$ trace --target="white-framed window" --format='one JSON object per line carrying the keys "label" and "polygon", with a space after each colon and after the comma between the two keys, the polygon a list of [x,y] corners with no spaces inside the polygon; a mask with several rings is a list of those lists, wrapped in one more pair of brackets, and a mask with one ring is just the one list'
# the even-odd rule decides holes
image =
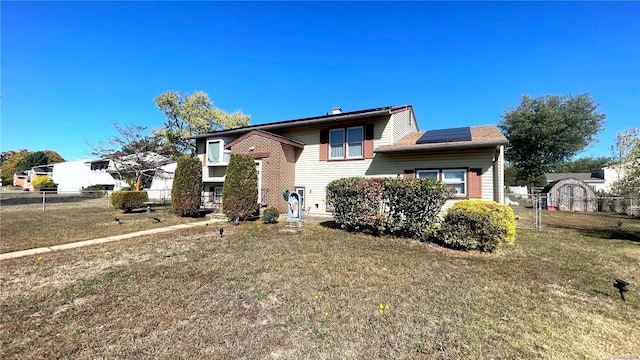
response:
{"label": "white-framed window", "polygon": [[224,142],[221,140],[208,140],[207,143],[206,151],[207,165],[224,165],[228,164],[230,157],[231,150],[224,150]]}
{"label": "white-framed window", "polygon": [[356,127],[342,128],[329,130],[329,159],[346,159],[363,158],[364,129],[361,125]]}
{"label": "white-framed window", "polygon": [[439,180],[439,170],[417,170],[416,173],[416,177],[421,178],[427,178]]}
{"label": "white-framed window", "polygon": [[456,192],[455,196],[467,196],[467,169],[426,169],[422,170],[416,170],[416,177],[421,178],[428,178],[440,180],[445,184],[454,189]]}
{"label": "white-framed window", "polygon": [[457,196],[467,196],[467,171],[464,169],[447,169],[442,171],[442,181],[447,185],[455,189]]}

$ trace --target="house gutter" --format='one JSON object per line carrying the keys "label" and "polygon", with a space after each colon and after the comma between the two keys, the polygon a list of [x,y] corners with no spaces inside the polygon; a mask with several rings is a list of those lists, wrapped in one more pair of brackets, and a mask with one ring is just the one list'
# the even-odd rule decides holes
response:
{"label": "house gutter", "polygon": [[458,149],[468,149],[479,148],[496,147],[502,145],[506,145],[508,142],[500,141],[492,141],[488,142],[472,142],[467,144],[459,142],[446,143],[436,144],[438,145],[431,144],[413,145],[401,147],[391,148],[379,148],[374,150],[375,153],[398,153],[405,152],[426,151],[435,150]]}

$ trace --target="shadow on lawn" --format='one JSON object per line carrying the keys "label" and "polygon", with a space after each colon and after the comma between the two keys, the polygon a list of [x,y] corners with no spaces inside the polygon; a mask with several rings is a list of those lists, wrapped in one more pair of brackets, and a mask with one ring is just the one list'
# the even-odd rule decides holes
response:
{"label": "shadow on lawn", "polygon": [[590,228],[573,224],[554,224],[546,226],[548,228],[559,229],[563,229],[575,231],[583,235],[605,239],[620,240],[626,240],[640,243],[640,231],[629,230],[618,228],[607,229],[599,228]]}

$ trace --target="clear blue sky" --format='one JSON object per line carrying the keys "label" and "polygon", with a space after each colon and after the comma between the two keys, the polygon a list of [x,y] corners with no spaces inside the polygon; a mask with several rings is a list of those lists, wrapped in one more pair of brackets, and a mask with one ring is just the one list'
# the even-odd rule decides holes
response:
{"label": "clear blue sky", "polygon": [[57,150],[67,161],[86,156],[91,152],[87,142],[95,143],[115,134],[110,122],[159,128],[165,119],[152,101],[155,96],[169,89],[189,93],[200,90],[207,92],[217,107],[227,111],[241,109],[252,116],[251,124],[322,115],[337,105],[348,111],[391,105],[413,104],[421,130],[463,126],[497,124],[505,111],[519,104],[521,95],[570,94],[589,93],[607,116],[605,130],[599,135],[599,142],[584,152],[582,156],[609,156],[615,133],[633,127],[640,127],[640,3],[636,2],[471,2],[393,2],[256,2],[1,2],[1,149]]}

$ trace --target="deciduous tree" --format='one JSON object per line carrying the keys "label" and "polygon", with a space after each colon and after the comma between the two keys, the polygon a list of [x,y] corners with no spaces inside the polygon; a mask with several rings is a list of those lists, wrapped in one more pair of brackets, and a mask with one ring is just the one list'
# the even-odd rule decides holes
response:
{"label": "deciduous tree", "polygon": [[610,157],[585,157],[572,160],[568,161],[564,161],[560,163],[555,167],[554,172],[559,173],[572,173],[589,172],[595,170],[602,169],[602,168],[612,164],[614,160]]}
{"label": "deciduous tree", "polygon": [[147,138],[144,134],[146,127],[135,125],[131,125],[124,127],[115,122],[111,122],[118,134],[96,144],[88,144],[92,149],[91,154],[105,160],[110,160],[110,170],[118,174],[120,178],[126,180],[131,183],[135,183],[135,190],[139,191],[143,183],[147,182],[151,179],[157,168],[169,162],[169,159],[150,150]]}
{"label": "deciduous tree", "polygon": [[616,194],[623,195],[640,195],[640,129],[636,128],[632,128],[620,133],[616,133],[616,144],[612,149],[615,159],[615,165],[622,175],[622,179],[616,182],[613,189]]}
{"label": "deciduous tree", "polygon": [[596,135],[602,130],[605,114],[597,112],[598,106],[588,94],[562,96],[550,95],[532,98],[526,95],[521,98],[521,104],[517,107],[506,112],[498,126],[509,141],[506,151],[506,160],[516,169],[516,176],[521,185],[527,185],[532,186],[538,184],[544,173],[549,172],[558,164],[570,158],[586,148],[596,140]]}
{"label": "deciduous tree", "polygon": [[230,114],[215,107],[207,94],[201,91],[181,96],[180,92],[168,91],[157,96],[154,100],[160,111],[164,113],[166,120],[162,128],[153,132],[160,135],[171,150],[171,157],[176,158],[185,154],[196,154],[195,144],[187,137],[222,129],[239,127],[248,125],[250,117],[238,110]]}
{"label": "deciduous tree", "polygon": [[12,183],[14,174],[18,171],[17,168],[18,163],[27,155],[32,152],[26,149],[21,149],[19,150],[11,150],[1,153],[0,156],[1,163],[0,168],[0,172],[3,185],[7,185]]}

